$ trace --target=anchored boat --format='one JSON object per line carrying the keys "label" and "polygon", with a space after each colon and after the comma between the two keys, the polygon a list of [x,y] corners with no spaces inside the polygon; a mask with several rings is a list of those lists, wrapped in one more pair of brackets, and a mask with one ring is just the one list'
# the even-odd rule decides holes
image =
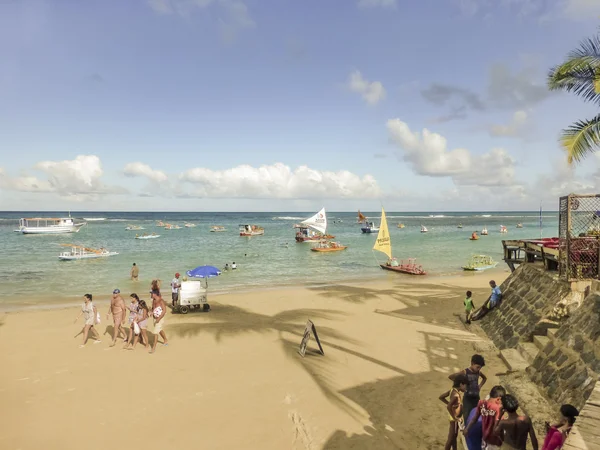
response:
{"label": "anchored boat", "polygon": [[19,229],[14,231],[24,234],[62,234],[78,232],[87,222],[75,223],[74,218],[70,217],[64,218],[21,218],[19,222]]}
{"label": "anchored boat", "polygon": [[130,225],[126,227],[126,230],[131,231],[143,230],[144,228],[140,226],[132,225]]}
{"label": "anchored boat", "polygon": [[311,251],[318,252],[335,252],[344,250],[348,247],[336,242],[329,241],[325,240],[321,240],[317,246],[311,248]]}
{"label": "anchored boat", "polygon": [[363,215],[360,211],[361,210],[358,210],[358,214],[357,223],[364,223],[367,219],[367,217]]}
{"label": "anchored boat", "polygon": [[162,235],[160,235],[153,233],[149,235],[147,234],[140,235],[142,236],[136,234],[135,239],[153,239],[158,238]]}
{"label": "anchored boat", "polygon": [[391,238],[389,234],[387,222],[384,209],[382,207],[381,223],[379,232],[376,240],[373,249],[383,253],[389,258],[385,264],[379,264],[382,269],[402,273],[413,275],[426,275],[426,274],[421,265],[416,265],[416,258],[409,258],[408,260],[399,262],[392,255]]}
{"label": "anchored boat", "polygon": [[187,228],[193,228],[197,226],[196,224],[192,223],[187,223],[187,222],[183,225]]}
{"label": "anchored boat", "polygon": [[226,231],[225,227],[221,226],[212,226],[210,230],[210,232],[224,232]]}
{"label": "anchored boat", "polygon": [[484,255],[473,255],[466,265],[461,268],[466,271],[481,271],[489,269],[496,267],[498,263],[493,260],[490,256]]}
{"label": "anchored boat", "polygon": [[422,224],[420,232],[423,233],[424,233],[428,232],[428,229],[424,226]]}
{"label": "anchored boat", "polygon": [[327,220],[325,208],[323,208],[313,216],[305,220],[299,224],[294,225],[294,228],[299,230],[296,233],[295,238],[296,242],[318,242],[325,239],[334,239],[336,236],[326,234],[327,226]]}
{"label": "anchored boat", "polygon": [[374,233],[379,231],[379,227],[376,226],[374,222],[365,221],[365,223],[364,227],[361,227],[362,234],[363,233]]}
{"label": "anchored boat", "polygon": [[259,236],[264,235],[264,228],[256,225],[240,225],[240,236],[250,237],[253,236]]}
{"label": "anchored boat", "polygon": [[66,247],[71,247],[71,251],[62,252],[58,255],[59,260],[69,260],[92,259],[105,257],[117,255],[119,254],[116,252],[111,252],[104,248],[97,249],[89,248],[77,245],[69,244],[60,244]]}
{"label": "anchored boat", "polygon": [[488,231],[486,227],[484,227],[481,232],[481,235],[488,235]]}

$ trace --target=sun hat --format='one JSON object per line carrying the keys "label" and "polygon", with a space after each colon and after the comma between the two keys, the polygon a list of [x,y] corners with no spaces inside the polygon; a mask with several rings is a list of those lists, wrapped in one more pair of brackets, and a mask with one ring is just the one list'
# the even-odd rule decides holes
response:
{"label": "sun hat", "polygon": [[179,277],[180,275],[181,274],[177,272],[176,274],[175,272],[175,277]]}
{"label": "sun hat", "polygon": [[114,289],[113,292],[113,294],[120,294],[121,291],[118,289]]}

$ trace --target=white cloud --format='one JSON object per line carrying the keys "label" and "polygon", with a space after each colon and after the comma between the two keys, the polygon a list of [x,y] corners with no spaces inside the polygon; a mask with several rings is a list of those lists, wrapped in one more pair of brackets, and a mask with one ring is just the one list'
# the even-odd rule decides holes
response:
{"label": "white cloud", "polygon": [[472,155],[468,150],[463,148],[449,149],[446,138],[441,135],[425,129],[413,132],[406,123],[397,118],[387,120],[387,128],[391,139],[399,148],[399,157],[408,163],[417,174],[435,177],[450,176],[456,184],[467,185],[498,186],[511,184],[514,180],[514,171],[515,161],[504,149],[496,148],[482,155]]}
{"label": "white cloud", "polygon": [[350,90],[361,95],[364,100],[370,105],[374,105],[385,98],[386,92],[381,82],[377,81],[370,82],[363,78],[362,74],[357,70],[350,74],[347,85]]}
{"label": "white cloud", "polygon": [[167,175],[162,171],[153,169],[148,165],[140,162],[133,162],[126,165],[123,172],[126,176],[133,177],[144,177],[154,182],[159,183],[166,182],[168,179]]}
{"label": "white cloud", "polygon": [[357,4],[359,7],[370,8],[374,7],[393,8],[397,7],[397,0],[358,0]]}
{"label": "white cloud", "polygon": [[489,130],[490,135],[496,137],[522,137],[528,133],[528,127],[529,117],[526,111],[520,110],[514,113],[510,122],[505,125],[492,125]]}
{"label": "white cloud", "polygon": [[382,193],[377,182],[371,175],[360,176],[345,170],[335,172],[315,170],[303,165],[294,170],[282,163],[257,167],[242,165],[226,170],[213,170],[206,168],[197,168],[191,169],[181,174],[180,180],[191,184],[196,188],[187,195],[195,197],[234,198],[246,198],[250,199],[263,198],[283,199],[344,198],[378,198]]}
{"label": "white cloud", "polygon": [[563,10],[564,16],[572,20],[592,19],[595,20],[600,13],[600,2],[597,0],[565,0]]}
{"label": "white cloud", "polygon": [[127,191],[123,188],[104,185],[101,180],[103,173],[100,159],[94,155],[79,155],[74,160],[54,161],[43,161],[36,164],[33,168],[46,174],[47,180],[41,180],[33,176],[9,177],[4,170],[0,170],[0,188],[6,190],[45,193],[55,193],[64,197],[68,197],[73,200],[82,201],[96,198],[101,195],[112,194],[120,194]]}

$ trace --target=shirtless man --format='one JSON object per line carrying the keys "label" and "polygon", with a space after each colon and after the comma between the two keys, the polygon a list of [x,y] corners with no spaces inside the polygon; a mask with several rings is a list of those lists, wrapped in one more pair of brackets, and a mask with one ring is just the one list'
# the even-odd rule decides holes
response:
{"label": "shirtless man", "polygon": [[502,449],[506,448],[512,450],[526,450],[528,436],[530,436],[533,450],[538,450],[538,443],[531,420],[528,416],[519,416],[516,411],[519,405],[518,400],[510,394],[506,394],[502,398],[503,409],[509,414],[507,418],[498,422],[495,428],[495,433],[503,439]]}
{"label": "shirtless man", "polygon": [[110,348],[115,346],[117,337],[120,336],[121,332],[123,333],[123,339],[125,339],[126,335],[125,331],[122,326],[125,320],[126,312],[126,306],[124,301],[120,295],[120,289],[115,289],[112,296],[111,301],[108,312],[106,317],[108,321],[109,314],[113,316],[114,331],[113,335],[113,339]]}
{"label": "shirtless man", "polygon": [[163,339],[163,345],[168,345],[168,340],[165,333],[163,329],[165,321],[164,317],[166,313],[167,309],[166,304],[158,290],[151,291],[152,301],[152,314],[154,318],[154,331],[155,337],[152,348],[149,353],[154,353],[158,342],[158,336],[160,335]]}

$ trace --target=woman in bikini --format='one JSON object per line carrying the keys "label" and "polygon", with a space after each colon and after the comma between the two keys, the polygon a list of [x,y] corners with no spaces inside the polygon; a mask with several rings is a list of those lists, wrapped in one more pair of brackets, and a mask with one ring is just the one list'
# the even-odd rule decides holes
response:
{"label": "woman in bikini", "polygon": [[141,335],[141,339],[147,350],[149,346],[149,342],[147,334],[147,326],[149,315],[149,308],[144,300],[139,300],[139,306],[136,318],[135,318],[134,322],[137,323],[140,329],[140,334],[134,334],[133,340],[133,344],[130,348],[129,346],[128,349],[134,349]]}
{"label": "woman in bikini", "polygon": [[130,296],[131,302],[128,307],[129,311],[129,316],[128,320],[129,326],[127,333],[127,338],[124,343],[123,348],[127,348],[132,342],[134,334],[134,324],[139,308],[139,298],[137,294],[133,293]]}
{"label": "woman in bikini", "polygon": [[551,426],[547,421],[546,425],[547,433],[541,450],[557,450],[561,449],[575,421],[580,412],[575,407],[569,404],[566,404],[561,406],[560,410],[561,418],[557,424]]}
{"label": "woman in bikini", "polygon": [[465,374],[460,373],[454,377],[452,389],[442,394],[439,398],[442,402],[446,404],[449,420],[449,428],[447,441],[443,450],[457,450],[458,448],[457,440],[458,434],[464,427],[464,423],[462,417],[462,407],[463,395],[467,388],[469,381]]}

